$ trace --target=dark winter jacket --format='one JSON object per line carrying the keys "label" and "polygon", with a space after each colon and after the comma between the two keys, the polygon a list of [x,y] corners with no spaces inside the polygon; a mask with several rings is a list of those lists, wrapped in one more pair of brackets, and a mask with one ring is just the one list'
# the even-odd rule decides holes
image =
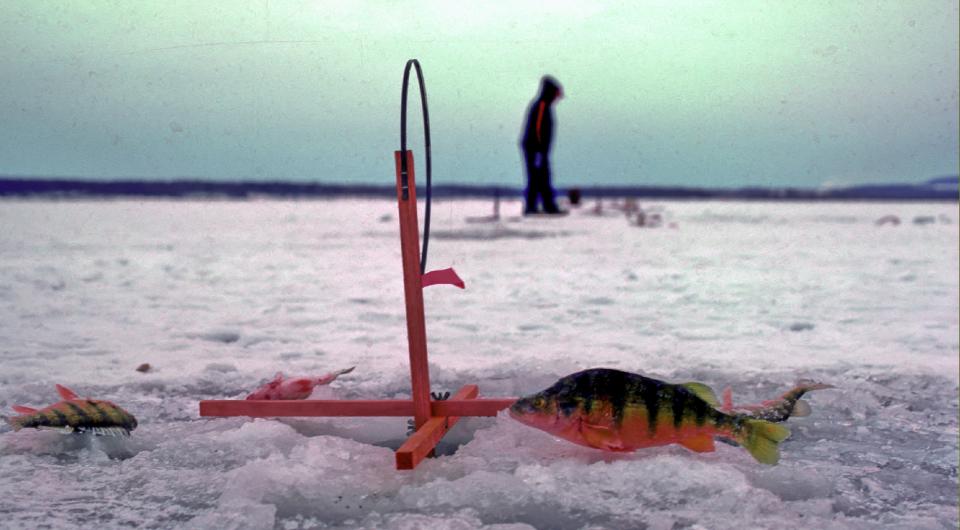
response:
{"label": "dark winter jacket", "polygon": [[552,76],[544,76],[541,81],[540,95],[533,101],[528,109],[526,123],[520,144],[524,151],[536,153],[549,153],[553,137],[554,123],[552,105],[562,94],[562,87]]}

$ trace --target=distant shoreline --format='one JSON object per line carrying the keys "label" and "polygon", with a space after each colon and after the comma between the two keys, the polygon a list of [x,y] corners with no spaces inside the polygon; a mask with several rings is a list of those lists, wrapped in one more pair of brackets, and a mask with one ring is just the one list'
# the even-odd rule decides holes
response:
{"label": "distant shoreline", "polygon": [[[397,194],[393,185],[337,184],[282,182],[217,182],[193,180],[153,181],[118,180],[105,181],[23,178],[0,178],[0,198],[34,197],[39,198],[218,198],[240,200],[255,198],[392,198]],[[819,201],[941,201],[958,202],[957,176],[939,177],[920,184],[875,184],[825,189],[793,188],[766,188],[752,187],[729,189],[668,186],[586,186],[579,188],[583,198],[619,198],[626,197],[660,199],[710,200]],[[433,185],[432,193],[435,198],[521,198],[524,190],[520,187],[456,185]],[[424,194],[422,187],[418,187],[418,194]],[[566,194],[567,189],[559,189],[560,193]]]}

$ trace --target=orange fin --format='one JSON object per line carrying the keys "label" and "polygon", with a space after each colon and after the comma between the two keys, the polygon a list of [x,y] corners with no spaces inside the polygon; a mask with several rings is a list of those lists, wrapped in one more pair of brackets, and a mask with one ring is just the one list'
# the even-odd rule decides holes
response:
{"label": "orange fin", "polygon": [[628,450],[613,430],[607,427],[594,425],[583,422],[580,423],[580,432],[583,438],[590,446],[609,451],[619,452]]}
{"label": "orange fin", "polygon": [[723,412],[732,412],[733,408],[732,387],[728,386],[722,391],[722,404],[720,410]]}
{"label": "orange fin", "polygon": [[711,452],[715,451],[714,440],[712,436],[705,434],[699,435],[679,441],[678,443],[690,450],[698,453]]}
{"label": "orange fin", "polygon": [[57,384],[56,387],[58,393],[63,399],[68,400],[73,400],[78,399],[78,395],[71,390],[61,385]]}
{"label": "orange fin", "polygon": [[22,414],[32,414],[38,412],[38,409],[33,408],[20,405],[13,405],[12,408],[15,411]]}

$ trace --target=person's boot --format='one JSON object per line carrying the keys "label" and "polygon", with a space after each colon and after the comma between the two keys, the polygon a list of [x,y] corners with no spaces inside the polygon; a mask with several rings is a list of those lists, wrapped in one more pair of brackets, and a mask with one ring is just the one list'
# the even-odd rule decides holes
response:
{"label": "person's boot", "polygon": [[565,214],[568,213],[558,208],[558,207],[554,201],[544,206],[544,213],[558,215]]}

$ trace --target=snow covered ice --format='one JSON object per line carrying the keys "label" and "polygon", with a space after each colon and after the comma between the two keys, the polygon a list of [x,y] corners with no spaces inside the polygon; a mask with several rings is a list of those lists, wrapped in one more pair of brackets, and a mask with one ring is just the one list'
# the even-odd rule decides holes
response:
{"label": "snow covered ice", "polygon": [[[741,448],[719,444],[716,453],[696,454],[675,445],[616,455],[574,445],[501,417],[463,419],[438,448],[440,455],[408,473],[394,470],[393,451],[407,435],[405,418],[200,419],[198,400],[242,397],[275,374],[316,375],[356,365],[354,372],[313,393],[322,398],[400,398],[410,396],[396,205],[392,200],[288,201],[2,201],[0,208],[0,404],[6,415],[13,404],[44,406],[57,400],[54,383],[119,404],[137,416],[140,426],[127,441],[0,427],[0,527],[17,528],[498,528],[957,528],[958,519],[958,221],[956,204],[657,202],[678,229],[631,227],[621,214],[589,215],[590,204],[564,218],[467,223],[490,212],[489,201],[435,202],[428,269],[455,267],[468,289],[434,286],[424,291],[433,390],[448,391],[476,382],[484,396],[519,396],[543,389],[564,375],[590,367],[618,368],[676,382],[697,380],[719,390],[730,384],[737,404],[774,398],[803,377],[836,385],[811,394],[812,416],[788,420],[793,436],[783,443],[778,467],[759,465]],[[933,215],[937,223],[876,226],[873,221],[890,213],[905,219]],[[519,203],[505,202],[503,212],[519,211]]]}

